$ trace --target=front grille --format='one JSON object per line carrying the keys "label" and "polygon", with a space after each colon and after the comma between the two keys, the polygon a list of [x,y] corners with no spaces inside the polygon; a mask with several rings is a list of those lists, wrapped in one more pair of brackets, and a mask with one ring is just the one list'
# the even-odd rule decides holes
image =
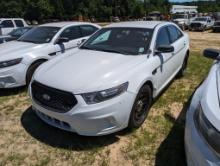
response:
{"label": "front grille", "polygon": [[34,100],[43,107],[52,111],[63,113],[70,111],[77,103],[77,101],[75,97],[72,93],[60,90],[46,86],[38,82],[34,81],[31,85],[32,95]]}
{"label": "front grille", "polygon": [[201,27],[202,24],[200,23],[191,23],[190,27],[191,25],[191,28],[196,28]]}
{"label": "front grille", "polygon": [[217,22],[213,25],[216,26],[220,26],[220,22]]}

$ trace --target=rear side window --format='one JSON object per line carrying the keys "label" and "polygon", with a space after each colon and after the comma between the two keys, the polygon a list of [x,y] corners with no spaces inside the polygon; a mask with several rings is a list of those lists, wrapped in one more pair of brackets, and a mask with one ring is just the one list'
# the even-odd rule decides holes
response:
{"label": "rear side window", "polygon": [[82,37],[79,26],[73,26],[75,27],[70,27],[66,29],[61,33],[60,37],[69,38],[67,39],[72,40],[77,39]]}
{"label": "rear side window", "polygon": [[174,26],[170,25],[172,26],[168,26],[169,36],[170,34],[171,43],[173,43],[183,36],[182,32]]}
{"label": "rear side window", "polygon": [[156,44],[156,48],[161,45],[170,45],[170,41],[168,31],[166,27],[164,27],[160,29],[157,37]]}
{"label": "rear side window", "polygon": [[17,27],[24,27],[24,25],[22,21],[20,20],[15,20],[15,23]]}
{"label": "rear side window", "polygon": [[90,25],[83,25],[81,26],[80,26],[82,34],[83,37],[92,35],[92,34],[98,30],[98,28]]}
{"label": "rear side window", "polygon": [[1,26],[5,28],[13,28],[14,26],[12,21],[10,20],[4,20],[3,22],[2,20]]}

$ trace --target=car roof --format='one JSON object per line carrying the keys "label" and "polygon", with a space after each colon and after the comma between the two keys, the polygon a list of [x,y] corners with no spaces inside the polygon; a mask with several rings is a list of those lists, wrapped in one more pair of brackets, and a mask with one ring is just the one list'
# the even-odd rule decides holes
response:
{"label": "car roof", "polygon": [[83,25],[88,24],[92,25],[92,23],[86,22],[76,22],[70,21],[68,22],[58,22],[48,23],[40,25],[40,26],[44,26],[59,27],[61,28],[67,26],[72,26]]}
{"label": "car roof", "polygon": [[132,21],[130,22],[124,22],[109,24],[111,25],[106,26],[106,28],[113,27],[124,27],[139,28],[143,28],[154,29],[157,25],[166,23],[168,22],[158,21]]}
{"label": "car roof", "polygon": [[20,20],[25,20],[22,18],[0,18],[0,20],[15,20],[13,19]]}

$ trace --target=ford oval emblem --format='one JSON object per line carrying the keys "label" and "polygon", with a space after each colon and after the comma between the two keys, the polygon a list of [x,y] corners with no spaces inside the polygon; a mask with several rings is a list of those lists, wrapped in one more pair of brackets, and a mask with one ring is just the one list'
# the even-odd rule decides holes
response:
{"label": "ford oval emblem", "polygon": [[50,101],[51,97],[47,94],[43,94],[42,96],[44,100],[49,101]]}

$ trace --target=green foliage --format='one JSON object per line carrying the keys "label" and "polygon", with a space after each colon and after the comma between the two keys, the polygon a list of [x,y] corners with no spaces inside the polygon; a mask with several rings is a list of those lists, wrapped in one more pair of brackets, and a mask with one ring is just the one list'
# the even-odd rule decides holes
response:
{"label": "green foliage", "polygon": [[[0,0],[0,17],[24,17],[25,19],[42,21],[45,19],[71,20],[76,17],[81,16],[88,18],[95,18],[99,21],[109,21],[110,16],[118,16],[124,19],[133,18],[140,18],[146,15],[150,12],[155,11],[159,11],[168,15],[171,5],[168,0]],[[207,12],[220,11],[220,0],[216,0],[216,2],[197,2],[185,3],[188,5],[199,5],[199,12]]]}
{"label": "green foliage", "polygon": [[168,0],[16,0],[0,0],[0,17],[24,17],[25,19],[42,21],[44,19],[59,19],[61,20],[72,19],[79,15],[89,18],[95,18],[101,21],[105,20],[108,21],[111,16],[118,16],[126,19],[129,18],[139,18],[145,16],[149,12],[153,10],[158,10],[166,13],[169,9],[167,5]]}

